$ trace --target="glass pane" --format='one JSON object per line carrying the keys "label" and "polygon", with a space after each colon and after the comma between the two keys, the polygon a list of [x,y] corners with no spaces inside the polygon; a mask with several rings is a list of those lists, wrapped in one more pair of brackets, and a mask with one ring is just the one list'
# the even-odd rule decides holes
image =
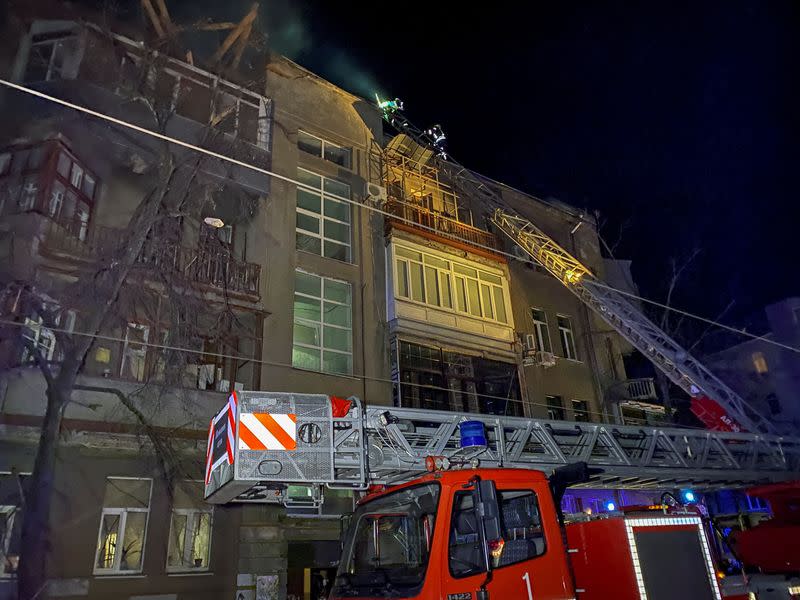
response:
{"label": "glass pane", "polygon": [[557,322],[559,327],[561,328],[570,329],[571,327],[570,321],[569,318],[561,316],[557,316]]}
{"label": "glass pane", "polygon": [[324,224],[324,237],[338,241],[350,245],[350,227],[348,225],[325,219]]}
{"label": "glass pane", "polygon": [[301,189],[298,189],[297,194],[297,207],[302,208],[315,213],[320,213],[320,208],[321,196],[317,194]]}
{"label": "glass pane", "polygon": [[298,231],[296,238],[296,248],[299,250],[319,255],[321,255],[322,242],[321,238],[299,232]]}
{"label": "glass pane", "polygon": [[494,318],[494,313],[492,305],[491,287],[485,284],[481,284],[481,293],[483,308],[483,313],[486,318]]}
{"label": "glass pane", "polygon": [[318,234],[320,233],[320,222],[319,217],[317,217],[305,214],[298,211],[296,214],[296,225],[298,229]]}
{"label": "glass pane", "polygon": [[324,354],[324,360],[323,371],[331,373],[348,374],[352,373],[351,359],[351,355],[327,351]]}
{"label": "glass pane", "polygon": [[351,309],[349,305],[336,304],[325,302],[324,307],[324,323],[338,325],[345,327],[350,327],[351,323]]}
{"label": "glass pane", "polygon": [[80,189],[82,185],[83,175],[84,171],[77,163],[73,163],[71,175],[70,180],[71,185],[76,188]]}
{"label": "glass pane", "polygon": [[440,285],[440,289],[442,300],[441,305],[448,308],[452,308],[451,290],[450,283],[450,278],[449,273],[445,272],[440,272],[439,275]]}
{"label": "glass pane", "polygon": [[425,264],[447,270],[449,269],[449,262],[430,255],[425,255],[424,260]]}
{"label": "glass pane", "polygon": [[486,281],[492,283],[496,285],[502,285],[502,279],[498,276],[481,271],[479,273],[479,277],[482,281]]}
{"label": "glass pane", "polygon": [[83,192],[89,199],[93,199],[95,188],[96,183],[94,178],[90,175],[86,174],[84,178],[83,185]]}
{"label": "glass pane", "polygon": [[413,263],[409,263],[410,269],[411,287],[413,300],[423,302],[425,301],[423,285],[423,268],[421,264]]}
{"label": "glass pane", "polygon": [[300,182],[304,184],[308,185],[316,189],[321,189],[321,177],[310,172],[302,169],[298,169],[298,173],[297,177]]}
{"label": "glass pane", "polygon": [[58,157],[57,170],[59,174],[65,178],[69,176],[71,165],[71,160],[65,153],[61,152]]}
{"label": "glass pane", "polygon": [[539,349],[546,352],[552,352],[551,339],[550,341],[549,331],[545,323],[536,323],[537,333],[537,341],[539,342],[540,348]]}
{"label": "glass pane", "polygon": [[315,346],[320,346],[320,325],[315,324],[295,322],[293,330],[293,340],[295,344],[305,344]]}
{"label": "glass pane", "polygon": [[350,251],[349,246],[341,243],[329,240],[325,240],[324,243],[324,249],[323,256],[345,262],[350,262]]}
{"label": "glass pane", "polygon": [[149,504],[151,480],[147,479],[138,480],[132,479],[109,478],[106,482],[105,492],[103,506],[106,508],[147,508]]}
{"label": "glass pane", "polygon": [[324,205],[325,216],[336,219],[341,221],[350,222],[350,208],[347,203],[329,198],[325,198]]}
{"label": "glass pane", "polygon": [[141,570],[142,551],[144,543],[145,529],[147,517],[147,513],[141,512],[127,512],[124,535],[122,540],[123,544],[121,551],[120,570]]}
{"label": "glass pane", "polygon": [[344,183],[335,180],[329,179],[324,179],[324,188],[325,192],[334,195],[350,199],[350,186]]}
{"label": "glass pane", "polygon": [[460,265],[454,263],[453,267],[454,271],[461,274],[466,275],[470,277],[477,278],[477,271],[474,269]]}
{"label": "glass pane", "polygon": [[427,303],[433,305],[439,306],[440,300],[438,285],[438,273],[434,268],[426,266],[425,269],[425,282]]}
{"label": "glass pane", "polygon": [[540,310],[541,309],[532,308],[531,311],[533,320],[535,321],[542,322],[546,322],[546,317],[544,311]]}
{"label": "glass pane", "polygon": [[294,367],[319,371],[320,369],[320,350],[296,346],[294,346],[293,349],[292,363]]}
{"label": "glass pane", "polygon": [[320,157],[322,156],[322,141],[301,131],[298,131],[298,140],[297,144],[299,149],[304,152]]}
{"label": "glass pane", "polygon": [[187,522],[187,515],[173,513],[172,518],[171,533],[168,546],[168,555],[167,566],[172,567],[178,567],[183,566],[183,560],[185,549],[185,541]]}
{"label": "glass pane", "polygon": [[331,349],[349,352],[351,349],[351,341],[352,335],[350,329],[339,329],[339,328],[324,326],[324,347],[327,349]]}
{"label": "glass pane", "polygon": [[300,271],[295,271],[295,288],[296,292],[305,294],[317,297],[321,297],[321,283],[322,279],[318,276]]}
{"label": "glass pane", "polygon": [[459,277],[455,277],[454,279],[456,286],[456,309],[462,312],[467,312],[467,283],[463,278]]}
{"label": "glass pane", "polygon": [[469,303],[469,313],[474,316],[481,316],[478,282],[471,279],[466,280]]}
{"label": "glass pane", "polygon": [[325,299],[350,305],[350,284],[343,282],[327,279],[325,281]]}
{"label": "glass pane", "polygon": [[504,300],[503,291],[501,287],[494,287],[492,288],[494,299],[494,304],[496,315],[497,320],[503,323],[507,323],[507,318],[505,304]]}
{"label": "glass pane", "polygon": [[399,297],[409,297],[408,264],[404,261],[398,260],[396,261],[397,275],[397,286],[396,295]]}
{"label": "glass pane", "polygon": [[98,546],[96,568],[103,569],[110,569],[114,567],[114,563],[116,552],[119,530],[120,515],[112,515],[106,514],[102,516]]}
{"label": "glass pane", "polygon": [[346,168],[350,168],[350,150],[348,149],[336,146],[329,143],[325,144],[324,158],[327,160]]}
{"label": "glass pane", "polygon": [[211,513],[206,512],[194,513],[195,522],[191,556],[192,564],[188,566],[195,568],[207,568],[209,555],[211,534]]}
{"label": "glass pane", "polygon": [[397,256],[407,258],[418,261],[422,261],[422,254],[399,246],[395,247],[395,252]]}

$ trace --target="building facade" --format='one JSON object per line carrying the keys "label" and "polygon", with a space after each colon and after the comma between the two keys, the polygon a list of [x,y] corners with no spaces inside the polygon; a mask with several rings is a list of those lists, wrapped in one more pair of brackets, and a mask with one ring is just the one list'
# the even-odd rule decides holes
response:
{"label": "building facade", "polygon": [[[43,365],[54,368],[88,336],[92,339],[61,428],[48,576],[51,596],[83,598],[190,598],[248,597],[271,585],[280,596],[310,597],[338,560],[340,516],[351,509],[353,497],[328,490],[322,512],[256,504],[211,507],[202,501],[202,465],[208,423],[232,390],[267,390],[359,396],[366,403],[572,421],[614,421],[619,403],[641,392],[626,379],[623,355],[631,350],[565,288],[488,228],[485,208],[458,193],[409,139],[397,135],[385,144],[380,113],[370,103],[339,88],[282,56],[258,54],[241,66],[200,67],[173,51],[161,50],[123,23],[114,31],[56,13],[14,15],[6,22],[4,77],[119,120],[111,123],[7,89],[2,92],[5,120],[0,148],[0,252],[2,256],[2,338],[0,342],[0,502],[2,559],[0,597],[13,597],[23,499],[34,459],[47,396]],[[540,200],[499,183],[492,183],[511,208],[530,218],[602,278],[605,270],[594,219],[567,205]],[[112,311],[98,324],[92,281],[132,257]],[[126,127],[127,122],[187,143],[183,147]],[[141,215],[148,206],[157,206],[152,223]],[[289,490],[302,505],[306,490]]]}

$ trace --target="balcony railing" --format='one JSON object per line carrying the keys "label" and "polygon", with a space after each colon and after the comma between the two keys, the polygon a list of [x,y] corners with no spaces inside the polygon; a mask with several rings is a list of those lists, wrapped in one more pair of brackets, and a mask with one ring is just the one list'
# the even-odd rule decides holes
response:
{"label": "balcony railing", "polygon": [[640,378],[638,379],[632,379],[621,382],[617,388],[621,396],[621,400],[646,401],[657,400],[657,395],[655,385],[653,378]]}
{"label": "balcony railing", "polygon": [[[148,266],[164,274],[184,278],[188,281],[252,295],[259,295],[260,273],[259,265],[238,260],[222,249],[198,247],[194,248],[162,240],[147,240],[137,260],[139,264]],[[78,222],[61,223],[47,219],[44,243],[49,250],[88,260],[103,256],[110,256],[117,251],[124,240],[124,230],[95,225],[87,229],[85,224]]]}
{"label": "balcony railing", "polygon": [[432,211],[424,207],[390,198],[385,205],[384,209],[394,217],[398,223],[430,233],[455,242],[465,243],[486,251],[500,251],[500,246],[498,240],[492,233],[475,227],[438,212]]}

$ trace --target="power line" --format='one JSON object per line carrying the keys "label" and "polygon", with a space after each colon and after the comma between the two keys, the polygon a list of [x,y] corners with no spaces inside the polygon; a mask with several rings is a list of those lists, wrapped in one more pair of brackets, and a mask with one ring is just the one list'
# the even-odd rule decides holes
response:
{"label": "power line", "polygon": [[[134,343],[138,347],[145,347],[162,350],[166,350],[250,362],[270,366],[291,369],[298,368],[291,364],[231,354],[216,352],[209,352],[198,349],[154,343],[148,341],[138,342]],[[467,395],[471,392],[455,390],[446,387],[407,382],[395,381],[391,379],[367,376],[368,375],[341,375],[345,377],[362,381],[369,381],[394,385],[414,387],[425,389]],[[107,341],[125,343],[131,341],[121,337],[102,334],[97,334],[60,327],[46,327],[40,324],[39,327],[50,331]],[[476,396],[489,399],[547,408],[553,408],[547,404],[475,392]],[[0,319],[0,324],[24,328],[31,328],[27,323],[4,319]],[[607,415],[599,411],[588,409],[583,412],[605,418]],[[680,427],[692,429],[704,429],[687,426],[682,426],[671,424],[670,427]],[[560,407],[565,410],[565,406]]]}
{"label": "power line", "polygon": [[[38,97],[105,121],[169,142],[212,157],[292,184],[302,189],[315,192],[319,190],[292,178],[207,149],[151,130],[100,112],[0,78],[0,84],[12,89]],[[631,298],[637,299],[726,330],[785,349],[800,353],[800,348],[789,346],[763,336],[759,336],[737,328],[679,309],[664,304],[605,284],[594,278],[592,283]],[[439,233],[437,229],[398,216],[373,206],[350,199],[341,198],[350,204],[367,209],[382,215],[434,233]],[[513,254],[453,235],[454,238],[474,246],[516,260],[520,259]]]}

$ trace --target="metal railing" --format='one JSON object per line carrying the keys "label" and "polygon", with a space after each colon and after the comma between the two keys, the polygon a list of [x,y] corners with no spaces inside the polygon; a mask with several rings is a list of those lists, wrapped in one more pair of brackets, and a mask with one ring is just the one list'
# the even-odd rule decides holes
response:
{"label": "metal railing", "polygon": [[622,389],[623,393],[625,399],[642,401],[649,400],[657,400],[657,395],[654,380],[653,378],[639,378],[624,381],[620,384]]}
{"label": "metal railing", "polygon": [[492,233],[461,222],[442,213],[432,211],[422,206],[409,203],[390,197],[384,207],[385,211],[398,218],[399,223],[413,227],[417,224],[421,230],[438,235],[444,238],[463,243],[467,243],[482,249],[489,248],[500,251],[499,240]]}
{"label": "metal railing", "polygon": [[[254,295],[259,295],[260,265],[237,260],[222,248],[190,247],[163,240],[148,240],[137,259],[138,263],[157,270],[166,275],[175,275],[192,282]],[[52,251],[87,260],[114,255],[124,241],[124,230],[97,225],[87,228],[83,222],[58,222],[48,219],[45,228],[44,245]]]}

